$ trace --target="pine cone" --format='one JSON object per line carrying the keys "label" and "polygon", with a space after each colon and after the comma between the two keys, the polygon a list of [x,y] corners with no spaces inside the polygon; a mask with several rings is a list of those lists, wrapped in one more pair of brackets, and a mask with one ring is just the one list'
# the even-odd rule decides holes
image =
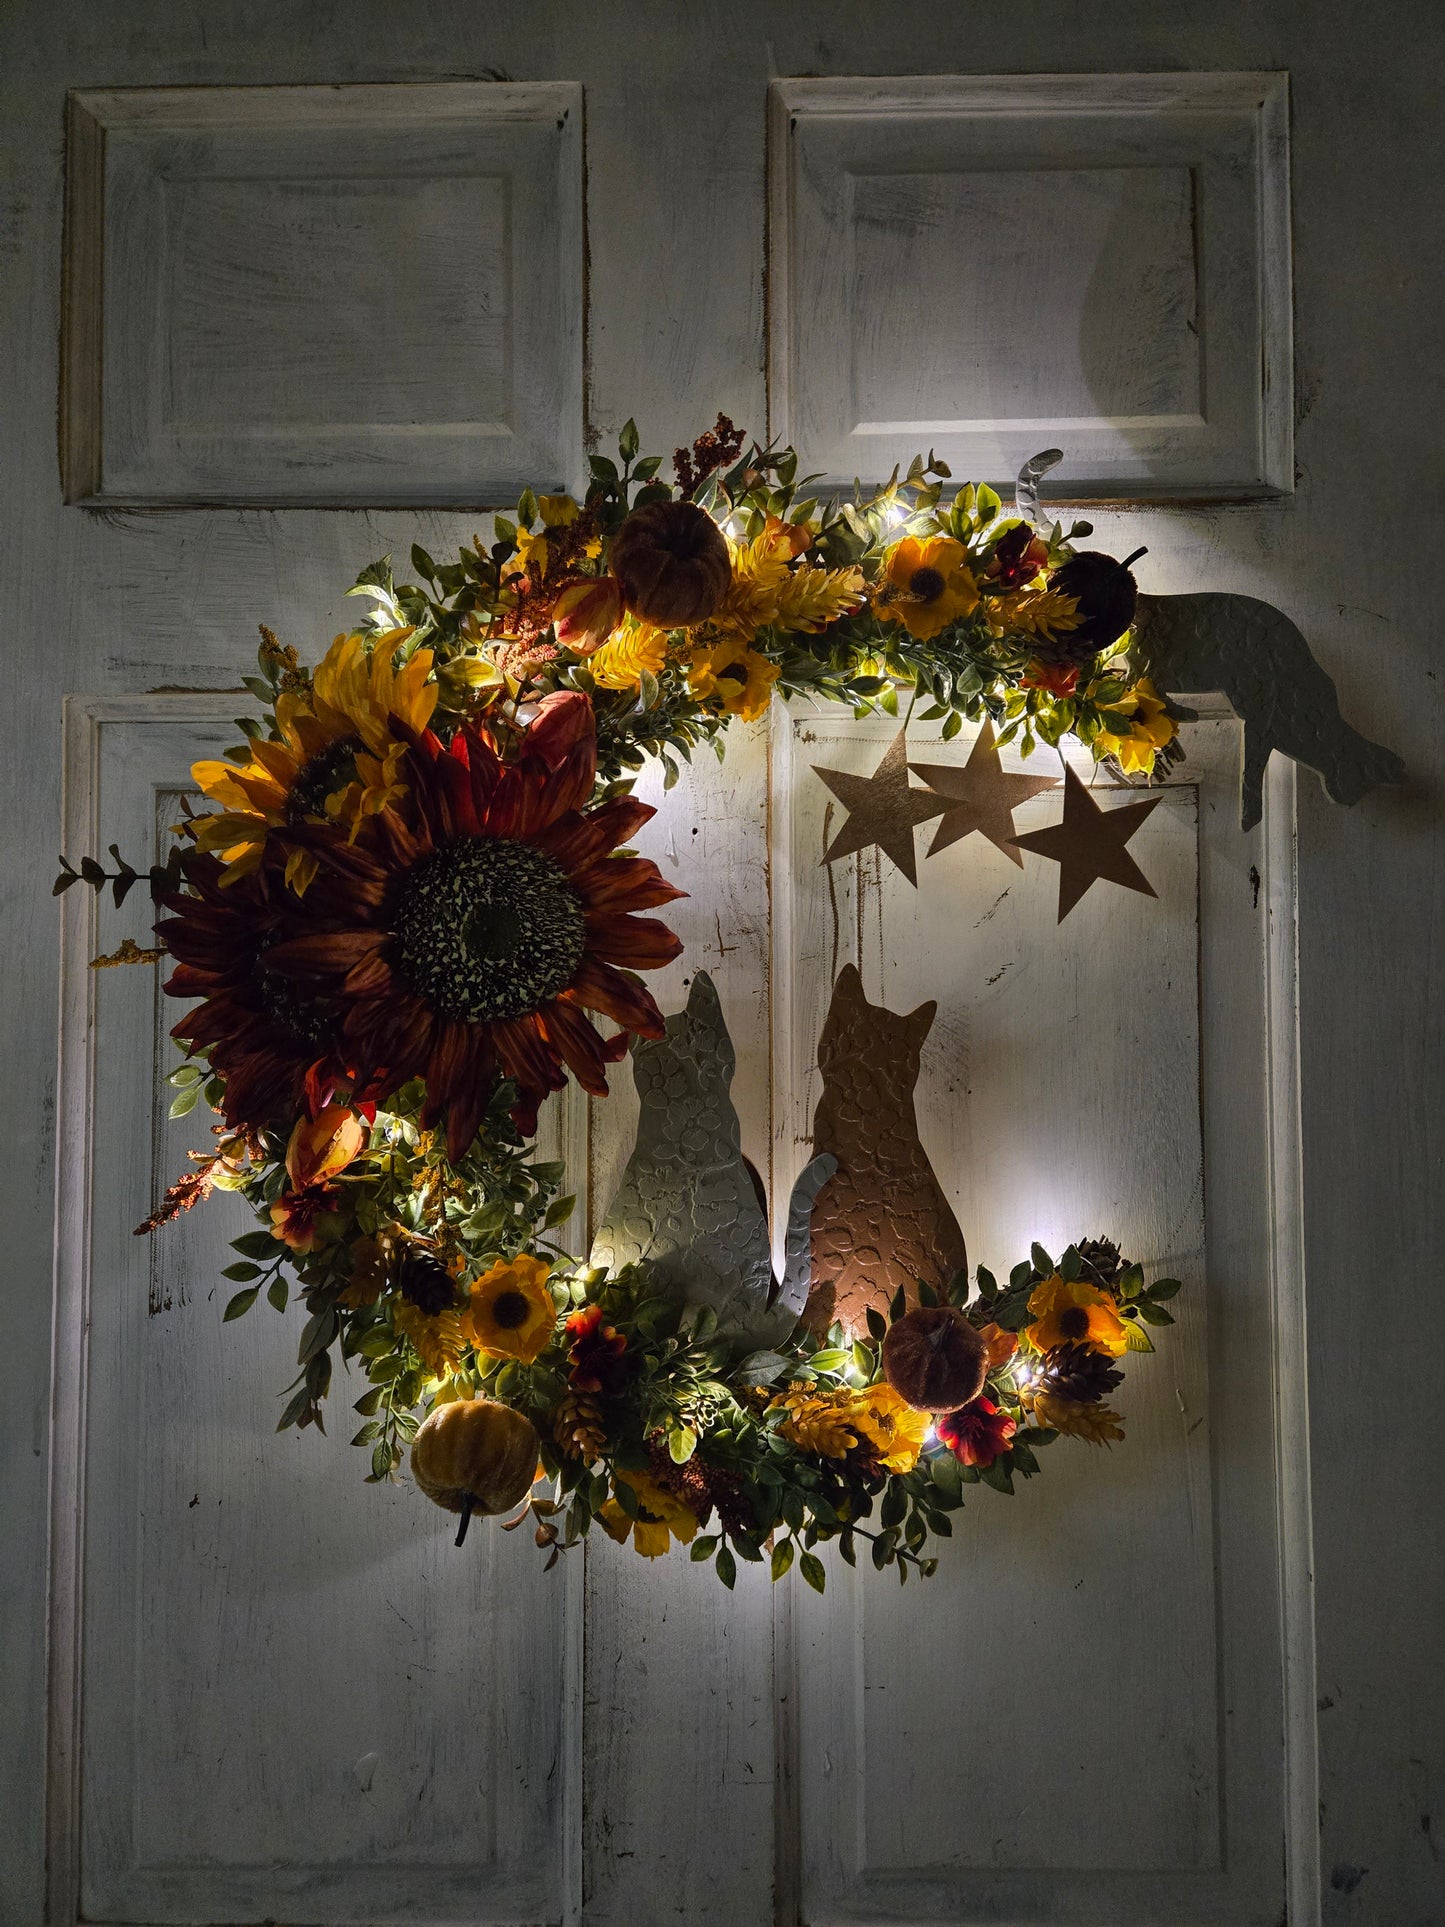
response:
{"label": "pine cone", "polygon": [[454,1306],[457,1296],[455,1281],[443,1263],[432,1252],[411,1246],[404,1253],[395,1273],[395,1284],[403,1298],[428,1316],[434,1316]]}
{"label": "pine cone", "polygon": [[1083,1264],[1098,1284],[1105,1286],[1113,1282],[1123,1268],[1120,1251],[1114,1243],[1107,1239],[1084,1239],[1075,1247]]}
{"label": "pine cone", "polygon": [[599,1459],[607,1439],[599,1402],[587,1394],[569,1393],[564,1395],[554,1409],[551,1422],[554,1439],[565,1456],[579,1459],[585,1464],[593,1464]]}
{"label": "pine cone", "polygon": [[1110,1358],[1085,1346],[1071,1344],[1058,1347],[1047,1353],[1035,1383],[1036,1393],[1078,1404],[1096,1404],[1122,1382],[1123,1373],[1112,1365]]}

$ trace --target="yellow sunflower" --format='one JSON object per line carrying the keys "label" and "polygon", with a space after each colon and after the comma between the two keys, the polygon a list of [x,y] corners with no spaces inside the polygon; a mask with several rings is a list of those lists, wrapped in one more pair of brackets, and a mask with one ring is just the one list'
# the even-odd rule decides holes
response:
{"label": "yellow sunflower", "polygon": [[1170,742],[1177,733],[1177,726],[1149,678],[1141,678],[1127,693],[1110,706],[1113,711],[1128,715],[1133,720],[1126,734],[1103,730],[1094,738],[1093,749],[1097,761],[1111,755],[1125,772],[1147,774],[1152,772],[1156,753]]}
{"label": "yellow sunflower", "polygon": [[864,1441],[872,1445],[883,1469],[895,1473],[909,1473],[916,1464],[931,1421],[931,1413],[913,1409],[890,1384],[878,1383],[856,1394],[851,1421]]}
{"label": "yellow sunflower", "polygon": [[465,1334],[478,1350],[531,1363],[545,1348],[555,1328],[556,1310],[547,1284],[550,1268],[545,1262],[523,1254],[511,1260],[498,1260],[470,1288],[468,1305],[461,1315]]}
{"label": "yellow sunflower", "polygon": [[[394,668],[395,651],[413,632],[405,627],[376,636],[369,651],[361,635],[338,635],[308,688],[282,692],[275,704],[277,739],[251,739],[248,762],[201,761],[192,766],[193,781],[221,811],[191,820],[197,848],[215,854],[224,866],[223,885],[258,867],[268,833],[300,818],[328,816],[357,828],[362,818],[383,808],[403,793],[398,771],[406,746],[389,727],[392,717],[419,733],[429,723],[438,695],[430,676],[432,651],[419,649],[399,671]],[[315,875],[315,859],[294,851],[287,864],[287,880],[300,895]]]}
{"label": "yellow sunflower", "polygon": [[781,666],[736,640],[724,638],[695,651],[688,665],[689,688],[701,700],[717,699],[724,713],[752,721],[766,713]]}
{"label": "yellow sunflower", "polygon": [[916,639],[925,640],[935,637],[949,624],[972,613],[979,603],[978,585],[966,564],[966,549],[953,537],[940,536],[923,540],[907,536],[889,551],[885,563],[885,583],[876,603],[881,613],[902,623]]}
{"label": "yellow sunflower", "polygon": [[621,1545],[631,1536],[634,1549],[644,1557],[655,1558],[666,1553],[674,1539],[683,1544],[690,1543],[698,1530],[698,1520],[689,1508],[646,1473],[629,1471],[623,1477],[637,1498],[639,1512],[635,1520],[614,1497],[605,1504],[598,1516],[603,1528]]}
{"label": "yellow sunflower", "polygon": [[1025,1329],[1026,1341],[1038,1352],[1045,1353],[1063,1345],[1076,1345],[1113,1356],[1123,1355],[1128,1343],[1126,1329],[1111,1295],[1079,1279],[1069,1281],[1056,1274],[1040,1283],[1029,1297],[1029,1309],[1035,1321]]}

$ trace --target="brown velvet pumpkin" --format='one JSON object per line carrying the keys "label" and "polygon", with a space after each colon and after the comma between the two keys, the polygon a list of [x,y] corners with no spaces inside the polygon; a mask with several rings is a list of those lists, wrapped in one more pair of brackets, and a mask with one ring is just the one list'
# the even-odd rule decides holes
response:
{"label": "brown velvet pumpkin", "polygon": [[690,502],[651,503],[634,510],[625,520],[613,541],[608,564],[621,587],[625,606],[639,618],[663,628],[685,627],[703,621],[715,611],[730,585],[731,567],[726,541],[710,516]]}
{"label": "brown velvet pumpkin", "polygon": [[882,1345],[882,1368],[887,1381],[913,1409],[935,1412],[956,1410],[980,1395],[987,1375],[987,1344],[963,1312],[949,1306],[929,1307],[920,1306],[907,1311],[890,1326]]}
{"label": "brown velvet pumpkin", "polygon": [[473,1512],[491,1516],[510,1510],[524,1498],[535,1478],[538,1460],[538,1436],[529,1418],[505,1405],[491,1400],[479,1398],[451,1402],[435,1408],[419,1428],[411,1449],[411,1471],[420,1490],[437,1505],[463,1515],[456,1542],[461,1544]]}

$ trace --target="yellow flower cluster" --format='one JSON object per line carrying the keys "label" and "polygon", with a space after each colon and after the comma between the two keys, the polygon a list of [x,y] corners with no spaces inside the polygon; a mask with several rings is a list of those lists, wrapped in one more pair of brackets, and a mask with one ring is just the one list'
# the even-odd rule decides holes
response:
{"label": "yellow flower cluster", "polygon": [[1077,598],[1043,588],[1026,587],[988,598],[982,609],[983,618],[992,635],[1021,634],[1044,639],[1072,631],[1079,623]]}
{"label": "yellow flower cluster", "polygon": [[1152,771],[1156,753],[1170,742],[1177,732],[1177,725],[1167,713],[1165,704],[1148,678],[1142,678],[1110,707],[1132,719],[1127,732],[1101,731],[1094,739],[1093,748],[1096,759],[1113,756],[1124,772],[1146,774]]}
{"label": "yellow flower cluster", "polygon": [[929,1414],[912,1409],[891,1386],[883,1382],[860,1390],[844,1387],[820,1391],[814,1386],[796,1382],[770,1403],[788,1414],[779,1427],[784,1437],[801,1448],[829,1458],[843,1458],[858,1445],[871,1446],[884,1470],[904,1474],[915,1467],[928,1430]]}
{"label": "yellow flower cluster", "polygon": [[[382,810],[405,793],[399,776],[406,743],[389,727],[392,717],[419,734],[429,723],[440,692],[431,677],[432,651],[417,650],[399,671],[394,667],[396,651],[413,633],[404,627],[367,640],[356,634],[338,636],[307,687],[283,692],[275,704],[278,739],[251,738],[248,761],[201,761],[192,766],[193,780],[222,811],[193,819],[197,848],[216,855],[226,867],[225,881],[232,881],[259,866],[269,830],[285,823],[296,805],[298,791],[314,781],[317,791],[310,813],[350,824],[353,837],[363,818]],[[300,896],[315,876],[316,858],[298,849],[287,860],[286,881]],[[347,780],[346,760],[354,767],[354,780]],[[339,759],[334,772],[327,757]]]}
{"label": "yellow flower cluster", "polygon": [[811,566],[792,566],[810,538],[806,529],[769,516],[763,531],[747,543],[731,543],[732,581],[722,602],[707,626],[749,644],[763,626],[817,634],[841,616],[860,606],[866,593],[861,569],[828,570]]}
{"label": "yellow flower cluster", "polygon": [[660,673],[666,658],[668,638],[667,632],[627,615],[609,640],[594,651],[587,665],[597,684],[606,689],[624,691],[638,687],[643,671],[655,675]]}

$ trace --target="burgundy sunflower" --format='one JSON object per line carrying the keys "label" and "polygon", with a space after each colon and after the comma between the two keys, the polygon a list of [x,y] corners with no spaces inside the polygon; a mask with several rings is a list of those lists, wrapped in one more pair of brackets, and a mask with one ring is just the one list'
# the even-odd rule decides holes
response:
{"label": "burgundy sunflower", "polygon": [[161,896],[160,903],[175,914],[156,925],[156,932],[178,965],[164,986],[167,995],[203,1000],[173,1027],[171,1035],[196,1050],[208,1052],[212,1068],[226,1080],[221,1113],[232,1128],[275,1126],[286,1132],[303,1109],[320,1109],[345,1074],[336,1053],[339,1037],[335,1014],[324,1002],[298,994],[297,985],[271,967],[270,951],[294,925],[296,898],[287,894],[281,867],[267,864],[223,885],[224,865],[215,856],[192,852],[184,860],[185,886]]}
{"label": "burgundy sunflower", "polygon": [[[492,736],[472,724],[459,729],[448,747],[427,731],[409,747],[406,800],[375,815],[370,837],[352,844],[338,827],[307,823],[299,833],[319,862],[303,907],[310,933],[290,939],[267,956],[306,1000],[321,999],[341,1011],[347,1058],[355,1061],[360,1095],[380,1100],[414,1077],[426,1080],[425,1126],[446,1121],[448,1155],[458,1160],[474,1137],[499,1074],[515,1080],[519,1095],[513,1118],[530,1134],[541,1099],[565,1083],[564,1065],[588,1093],[606,1094],[606,1065],[622,1057],[630,1034],[661,1036],[663,1019],[651,995],[628,972],[661,966],[681,952],[681,942],[661,921],[631,914],[681,896],[650,860],[614,854],[655,812],[629,797],[585,809],[596,775],[593,708],[580,692],[560,692],[544,699],[513,760],[503,763]],[[623,1026],[610,1040],[601,1037],[585,1013],[596,1012]]]}

